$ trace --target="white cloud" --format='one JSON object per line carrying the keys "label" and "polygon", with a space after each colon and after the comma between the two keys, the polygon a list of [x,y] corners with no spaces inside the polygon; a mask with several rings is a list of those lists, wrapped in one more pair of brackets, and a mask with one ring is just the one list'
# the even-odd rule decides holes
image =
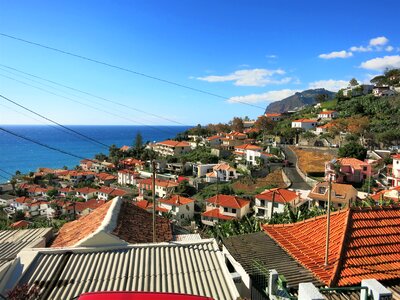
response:
{"label": "white cloud", "polygon": [[232,97],[228,100],[226,100],[230,103],[244,103],[242,102],[254,104],[261,102],[271,102],[281,100],[294,94],[301,91],[301,90],[282,89],[284,90],[280,90],[270,91],[265,93],[259,94],[253,94],[242,96],[238,96]]}
{"label": "white cloud", "polygon": [[388,46],[384,49],[389,52],[393,51],[394,49],[394,47],[389,45],[390,46]]}
{"label": "white cloud", "polygon": [[343,51],[334,51],[330,53],[326,54],[321,54],[320,53],[319,58],[325,59],[342,58],[347,58],[353,56],[352,52],[349,52],[345,50],[341,50]]}
{"label": "white cloud", "polygon": [[327,80],[321,80],[309,83],[309,88],[315,89],[318,88],[324,88],[327,90],[336,92],[337,91],[342,88],[346,87],[348,85],[348,81],[342,80],[336,80],[331,79]]}
{"label": "white cloud", "polygon": [[386,37],[382,36],[381,37],[377,37],[370,40],[369,45],[372,46],[382,46],[388,43],[389,41]]}
{"label": "white cloud", "polygon": [[279,57],[276,55],[272,54],[270,55],[266,55],[267,58],[274,58],[272,59]]}
{"label": "white cloud", "polygon": [[202,77],[198,77],[196,79],[211,82],[224,82],[233,81],[235,85],[240,86],[264,86],[270,84],[283,84],[287,83],[291,81],[291,77],[287,77],[280,79],[271,78],[275,75],[284,75],[285,71],[281,69],[270,70],[266,69],[247,69],[245,70],[239,70],[227,75],[218,76],[214,75]]}
{"label": "white cloud", "polygon": [[360,67],[366,69],[380,71],[386,70],[384,69],[388,68],[400,68],[400,55],[395,55],[391,56],[387,56],[375,58],[361,63]]}
{"label": "white cloud", "polygon": [[350,48],[351,51],[356,52],[368,52],[373,51],[373,48],[369,46],[368,47],[360,46],[356,47],[358,46],[354,46]]}

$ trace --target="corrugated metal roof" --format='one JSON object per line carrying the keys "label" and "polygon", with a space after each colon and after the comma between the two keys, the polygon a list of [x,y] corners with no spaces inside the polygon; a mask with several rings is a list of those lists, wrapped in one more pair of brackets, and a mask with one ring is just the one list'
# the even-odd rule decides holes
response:
{"label": "corrugated metal roof", "polygon": [[258,263],[262,264],[267,270],[276,269],[279,274],[285,276],[289,288],[297,289],[300,282],[311,282],[320,287],[321,284],[310,271],[305,268],[296,261],[289,255],[273,240],[263,232],[259,232],[257,233],[247,234],[229,237],[223,240],[224,245],[236,261],[239,262],[249,275],[253,275],[257,274],[258,270],[255,264]]}
{"label": "corrugated metal roof", "polygon": [[90,249],[82,249],[46,250],[40,250],[18,284],[30,284],[39,283],[42,297],[49,299],[70,299],[79,295],[84,292],[99,291],[141,291],[181,293],[212,297],[216,299],[235,299],[239,296],[224,262],[223,255],[218,249],[215,240],[205,240],[195,243],[170,243],[131,245],[124,248],[108,250]]}
{"label": "corrugated metal roof", "polygon": [[[52,228],[40,228],[36,229],[12,230],[0,230],[0,268],[4,265],[9,261],[14,259],[21,250],[27,247],[34,247],[40,244],[40,246],[44,246],[48,237],[52,236]],[[43,244],[40,243],[44,241]]]}
{"label": "corrugated metal roof", "polygon": [[179,234],[174,236],[174,240],[176,241],[187,242],[201,241],[202,239],[200,235],[201,234],[195,233],[197,234]]}

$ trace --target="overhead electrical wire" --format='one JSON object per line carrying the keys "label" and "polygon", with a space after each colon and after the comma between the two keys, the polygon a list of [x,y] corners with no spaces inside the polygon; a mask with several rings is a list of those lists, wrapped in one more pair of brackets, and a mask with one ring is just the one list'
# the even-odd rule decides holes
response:
{"label": "overhead electrical wire", "polygon": [[0,131],[1,131],[5,132],[9,134],[28,141],[46,148],[57,152],[77,158],[81,160],[87,158],[84,158],[80,156],[64,150],[57,148],[51,146],[35,140],[31,138],[24,136],[13,131],[0,127]]}
{"label": "overhead electrical wire", "polygon": [[78,92],[100,100],[108,102],[135,111],[155,117],[173,123],[184,126],[189,126],[189,125],[179,122],[175,120],[146,111],[129,105],[124,104],[120,102],[103,97],[82,90],[51,80],[17,69],[3,64],[0,64],[0,66],[4,67],[32,77],[51,83],[58,86]]}
{"label": "overhead electrical wire", "polygon": [[42,91],[68,100],[96,110],[110,115],[119,118],[144,126],[151,128],[156,131],[162,131],[167,133],[171,133],[170,131],[152,126],[153,125],[148,125],[130,118],[124,117],[106,110],[101,109],[97,107],[93,106],[71,98],[69,97],[58,94],[45,89],[25,82],[8,76],[3,74],[0,74],[3,77],[20,83],[34,88]]}
{"label": "overhead electrical wire", "polygon": [[0,171],[8,175],[13,176],[15,175],[11,173],[2,169],[0,169]]}
{"label": "overhead electrical wire", "polygon": [[74,134],[84,138],[88,140],[104,147],[108,149],[110,146],[105,144],[90,137],[70,128],[59,123],[43,115],[36,112],[31,109],[26,107],[27,106],[22,105],[15,101],[10,99],[10,98],[3,96],[5,95],[0,94],[0,98],[1,98],[25,110],[46,120],[57,125],[58,126]]}
{"label": "overhead electrical wire", "polygon": [[[147,78],[186,89],[218,98],[226,100],[230,100],[230,98],[223,96],[204,90],[192,87],[187,85],[181,84],[176,82],[140,72],[134,70],[109,63],[78,54],[73,53],[68,51],[53,47],[40,43],[35,42],[20,38],[4,33],[0,33],[0,37],[1,36],[22,42],[60,53],[73,57],[88,61],[105,66]],[[235,100],[234,102],[260,109],[265,110],[265,107],[263,107],[253,104],[238,100]]]}

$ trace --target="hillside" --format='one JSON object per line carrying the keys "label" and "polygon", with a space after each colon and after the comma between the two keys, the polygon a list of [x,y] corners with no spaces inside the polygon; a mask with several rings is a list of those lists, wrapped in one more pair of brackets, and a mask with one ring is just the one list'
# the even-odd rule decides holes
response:
{"label": "hillside", "polygon": [[302,107],[307,105],[311,105],[316,103],[316,96],[322,94],[327,94],[330,100],[334,97],[335,93],[322,88],[320,89],[312,89],[306,90],[302,92],[298,92],[293,95],[279,101],[274,102],[269,104],[266,109],[265,113],[280,113]]}

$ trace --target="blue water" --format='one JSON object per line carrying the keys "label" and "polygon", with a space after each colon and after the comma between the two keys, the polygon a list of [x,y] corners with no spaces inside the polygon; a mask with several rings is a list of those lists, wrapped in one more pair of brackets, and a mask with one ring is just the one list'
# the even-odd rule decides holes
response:
{"label": "blue water", "polygon": [[[64,166],[71,168],[79,164],[79,158],[74,157],[51,150],[22,139],[0,130],[0,182],[4,182],[11,177],[6,172],[14,174],[17,169],[23,173],[27,173],[31,171],[36,171],[38,167],[61,168]],[[107,145],[115,144],[119,147],[125,145],[133,145],[137,132],[141,133],[144,142],[149,141],[159,141],[175,137],[177,133],[181,132],[189,128],[184,126],[92,126],[70,125],[68,127],[91,138]],[[96,154],[102,152],[108,155],[108,148],[88,141],[81,137],[68,133],[56,126],[26,125],[2,125],[1,127],[49,146],[63,150],[84,158],[92,158]]]}

